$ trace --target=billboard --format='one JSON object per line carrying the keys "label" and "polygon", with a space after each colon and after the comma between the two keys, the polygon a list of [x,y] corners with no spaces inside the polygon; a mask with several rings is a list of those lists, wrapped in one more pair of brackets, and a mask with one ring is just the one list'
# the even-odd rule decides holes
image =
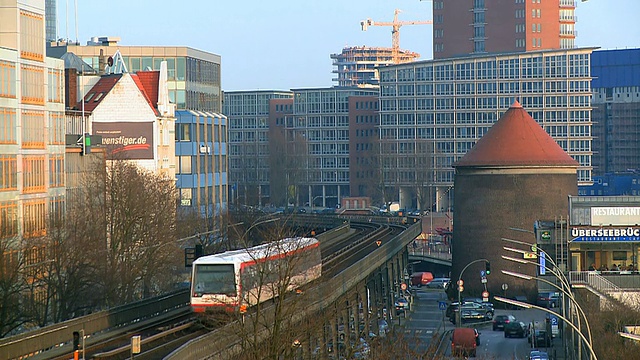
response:
{"label": "billboard", "polygon": [[118,158],[134,160],[149,159],[154,159],[153,128],[153,122],[93,122],[93,134],[102,136],[102,142],[111,158]]}
{"label": "billboard", "polygon": [[623,225],[621,226],[640,224],[640,207],[591,207],[591,225]]}

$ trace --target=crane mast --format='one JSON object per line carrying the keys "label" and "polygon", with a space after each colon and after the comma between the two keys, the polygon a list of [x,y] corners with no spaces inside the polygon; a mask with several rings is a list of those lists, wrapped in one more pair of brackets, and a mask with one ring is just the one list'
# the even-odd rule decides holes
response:
{"label": "crane mast", "polygon": [[367,30],[368,26],[392,26],[392,54],[394,63],[400,63],[400,55],[399,57],[400,47],[399,43],[400,39],[400,28],[404,25],[415,25],[432,24],[433,22],[429,20],[402,21],[398,20],[398,14],[402,11],[398,9],[395,9],[394,14],[394,18],[392,22],[384,22],[374,21],[369,18],[360,22],[363,31]]}

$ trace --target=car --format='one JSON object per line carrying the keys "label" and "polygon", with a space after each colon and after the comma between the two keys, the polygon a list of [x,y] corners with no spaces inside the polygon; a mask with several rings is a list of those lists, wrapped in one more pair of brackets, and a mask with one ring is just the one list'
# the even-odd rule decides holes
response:
{"label": "car", "polygon": [[528,360],[549,360],[549,356],[547,352],[542,351],[534,349],[535,350],[531,350],[528,357]]}
{"label": "car", "polygon": [[554,308],[558,306],[560,301],[560,296],[558,292],[539,292],[537,298],[536,304],[541,307],[550,308]]}
{"label": "car", "polygon": [[515,322],[516,320],[515,316],[508,314],[506,315],[497,315],[493,320],[493,331],[500,329],[500,330],[504,330],[506,324],[511,322]]}
{"label": "car", "polygon": [[552,347],[552,337],[548,334],[546,330],[542,329],[535,329],[530,335],[528,340],[532,345],[532,347]]}
{"label": "car", "polygon": [[[492,309],[488,309],[479,304],[472,302],[468,302],[462,304],[461,311],[461,317],[460,319],[462,323],[474,322],[491,320],[493,318],[494,312]],[[458,307],[456,302],[456,305],[452,307],[449,318],[452,323],[456,323],[457,317]]]}
{"label": "car", "polygon": [[445,289],[448,285],[451,279],[447,278],[434,278],[434,279],[427,283],[426,286],[428,288],[434,288]]}
{"label": "car", "polygon": [[399,297],[401,298],[397,298],[395,302],[395,307],[397,311],[408,310],[409,310],[409,303],[405,298]]}
{"label": "car", "polygon": [[504,337],[507,338],[514,336],[517,337],[524,338],[528,336],[528,326],[524,322],[518,321],[512,321],[503,325],[504,331]]}
{"label": "car", "polygon": [[[463,300],[463,307],[476,309],[481,308],[485,310],[485,317],[489,320],[491,320],[495,311],[493,307],[493,304],[489,303],[480,303],[473,301]],[[445,316],[450,318],[454,316],[457,311],[458,306],[458,302],[453,302],[446,308]]]}
{"label": "car", "polygon": [[494,304],[488,301],[484,301],[484,299],[483,298],[471,297],[466,297],[464,298],[463,299],[463,303],[472,302],[479,304],[488,309],[494,310]]}
{"label": "car", "polygon": [[382,319],[381,319],[379,320],[378,321],[378,326],[379,336],[382,337],[386,337],[386,336],[389,331],[389,326],[386,320]]}

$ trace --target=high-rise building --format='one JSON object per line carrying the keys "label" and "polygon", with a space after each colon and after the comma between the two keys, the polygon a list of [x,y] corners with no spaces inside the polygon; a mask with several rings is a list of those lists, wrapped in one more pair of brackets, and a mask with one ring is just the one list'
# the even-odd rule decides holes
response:
{"label": "high-rise building", "polygon": [[221,82],[221,59],[219,55],[187,47],[167,46],[126,46],[119,44],[119,37],[95,37],[84,46],[68,43],[48,43],[47,54],[59,58],[68,52],[73,53],[81,58],[89,65],[102,74],[108,62],[108,58],[113,56],[118,49],[122,55],[127,72],[134,73],[141,70],[160,70],[160,63],[167,60],[169,97],[171,102],[176,104],[178,110],[193,110],[220,113],[222,105]]}
{"label": "high-rise building", "polygon": [[[378,97],[378,89],[366,89],[355,87],[332,87],[321,88],[294,89],[293,114],[285,118],[284,123],[280,125],[278,130],[284,135],[280,145],[275,136],[271,137],[272,144],[271,183],[273,194],[277,189],[288,189],[289,202],[295,204],[312,203],[326,207],[333,207],[341,203],[343,197],[352,195],[351,160],[362,156],[365,151],[371,152],[377,150],[371,146],[360,149],[360,155],[352,143],[350,134],[363,128],[354,122],[357,115],[361,121],[376,119],[377,106],[374,99]],[[375,132],[368,132],[369,136],[375,137]],[[359,111],[361,106],[366,109]]]}
{"label": "high-rise building", "polygon": [[57,40],[57,0],[45,0],[45,12],[46,34],[46,40],[49,42]]}
{"label": "high-rise building", "polygon": [[593,107],[592,117],[593,121],[593,166],[595,174],[602,176],[608,173],[617,173],[640,169],[640,48],[617,50],[604,50],[594,51],[592,55],[591,69],[593,78],[591,86],[593,91],[592,103]]}
{"label": "high-rise building", "polygon": [[355,86],[364,87],[368,85],[379,85],[379,77],[376,67],[398,63],[404,63],[416,60],[420,55],[417,53],[404,50],[398,50],[397,55],[392,48],[364,47],[345,47],[340,54],[331,54],[334,68],[333,73],[337,74],[337,77],[333,79],[340,87]]}
{"label": "high-rise building", "polygon": [[415,62],[390,66],[380,69],[380,142],[384,180],[385,184],[405,208],[415,207],[418,192],[425,188],[430,189],[438,210],[447,209],[450,205],[448,197],[454,178],[453,164],[470,150],[516,99],[562,148],[580,164],[578,168],[578,183],[591,182],[592,158],[590,56],[592,48],[509,53]]}
{"label": "high-rise building", "polygon": [[433,49],[434,59],[438,59],[475,54],[542,50],[549,49],[573,49],[576,35],[575,28],[575,0],[525,0],[493,1],[489,0],[455,1],[433,0]]}
{"label": "high-rise building", "polygon": [[[291,100],[293,96],[292,91],[268,90],[258,90],[254,91],[224,91],[223,113],[228,117],[229,127],[229,183],[231,187],[232,202],[248,205],[260,205],[270,202],[269,149],[269,119],[271,112],[271,101],[276,99]],[[291,113],[292,105],[280,104],[273,109],[274,113]]]}
{"label": "high-rise building", "polygon": [[[64,164],[65,160],[64,73],[64,64],[62,60],[45,57],[45,2],[29,0],[2,1],[0,9],[0,78],[0,239],[24,239],[27,245],[36,246],[35,240],[47,234],[50,222],[61,218],[64,212],[65,194]],[[44,251],[34,251],[32,256],[25,257],[28,266],[43,261]]]}

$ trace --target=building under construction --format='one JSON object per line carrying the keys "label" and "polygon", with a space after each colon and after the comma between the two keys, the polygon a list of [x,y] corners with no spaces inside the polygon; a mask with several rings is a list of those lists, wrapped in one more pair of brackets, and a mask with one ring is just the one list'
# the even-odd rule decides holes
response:
{"label": "building under construction", "polygon": [[413,61],[421,56],[417,53],[406,50],[398,50],[397,56],[393,48],[383,47],[371,47],[363,46],[361,47],[345,47],[340,54],[331,54],[334,68],[333,73],[338,74],[332,81],[336,81],[338,86],[354,86],[365,87],[369,85],[379,86],[379,77],[376,67],[400,63],[405,63]]}

